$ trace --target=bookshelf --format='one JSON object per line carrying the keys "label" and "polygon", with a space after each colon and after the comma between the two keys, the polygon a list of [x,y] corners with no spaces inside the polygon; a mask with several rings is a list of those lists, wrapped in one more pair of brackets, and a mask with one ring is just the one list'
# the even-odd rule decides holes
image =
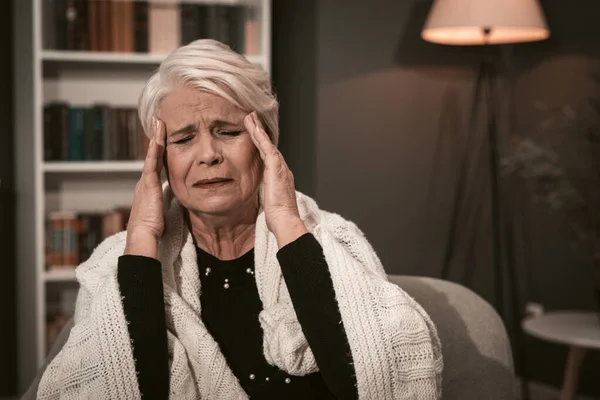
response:
{"label": "bookshelf", "polygon": [[[124,64],[134,64],[158,66],[166,56],[162,54],[137,54],[98,52],[63,51],[62,51],[44,50],[41,55],[43,61],[49,63],[101,63]],[[268,65],[267,58],[263,55],[248,55],[246,59],[255,64],[264,66]]]}
{"label": "bookshelf", "polygon": [[[55,129],[56,119],[48,109],[49,105],[62,103],[65,114],[79,108],[83,119],[95,114],[89,110],[104,107],[114,114],[131,115],[142,87],[168,53],[153,45],[152,15],[146,15],[148,34],[141,43],[136,30],[129,39],[129,47],[115,50],[109,46],[128,46],[114,40],[124,32],[114,33],[128,24],[113,24],[113,42],[98,44],[98,34],[92,28],[99,26],[97,21],[84,24],[88,37],[86,44],[58,40],[48,26],[57,23],[56,10],[50,12],[47,5],[60,3],[88,7],[130,7],[130,11],[141,4],[146,4],[149,10],[156,4],[168,4],[179,11],[179,45],[184,43],[184,37],[190,38],[190,18],[186,12],[185,33],[182,8],[191,5],[198,6],[198,14],[210,29],[208,33],[203,31],[196,37],[213,37],[216,16],[227,7],[242,7],[247,16],[244,22],[245,48],[253,50],[245,56],[252,62],[270,72],[270,38],[271,0],[20,0],[14,2],[15,38],[15,143],[17,212],[18,330],[19,388],[21,392],[27,388],[44,360],[52,339],[48,334],[56,334],[57,327],[46,324],[51,313],[61,313],[63,320],[72,313],[77,286],[74,268],[79,262],[65,256],[49,266],[50,249],[57,240],[48,226],[53,219],[76,215],[77,229],[91,235],[93,216],[110,214],[121,222],[127,217],[122,210],[130,206],[134,188],[143,166],[143,142],[131,142],[137,133],[131,124],[126,147],[130,149],[126,154],[90,153],[81,154],[72,152],[73,119],[65,119],[67,128]],[[79,223],[85,214],[89,217],[86,224]],[[84,139],[89,137],[90,131],[82,131]],[[69,144],[62,143],[66,131]],[[89,20],[96,14],[84,14]],[[64,135],[56,136],[53,128]],[[86,239],[89,246],[95,241]]]}
{"label": "bookshelf", "polygon": [[53,271],[46,271],[43,278],[47,282],[70,282],[75,281],[76,277],[75,276],[75,271],[71,269],[64,268],[59,270]]}
{"label": "bookshelf", "polygon": [[57,161],[53,162],[44,162],[42,166],[44,173],[70,173],[74,174],[86,172],[141,172],[143,165],[143,161],[100,161],[78,162],[61,162]]}

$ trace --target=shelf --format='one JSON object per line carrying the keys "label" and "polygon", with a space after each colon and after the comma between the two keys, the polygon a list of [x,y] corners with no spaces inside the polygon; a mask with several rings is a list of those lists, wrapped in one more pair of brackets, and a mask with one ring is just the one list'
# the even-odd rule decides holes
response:
{"label": "shelf", "polygon": [[47,271],[44,272],[44,280],[47,282],[72,282],[76,280],[75,271],[75,267],[69,267],[65,266]]}
{"label": "shelf", "polygon": [[[50,0],[20,0],[13,2],[15,15],[19,16],[15,29],[13,47],[20,49],[15,55],[14,82],[15,148],[16,178],[27,197],[16,204],[16,216],[20,228],[16,236],[19,256],[17,269],[18,301],[20,306],[18,355],[19,361],[19,381],[24,382],[31,380],[47,358],[47,333],[46,316],[55,311],[72,310],[74,299],[63,295],[78,286],[74,266],[62,265],[48,270],[46,257],[47,213],[53,211],[73,211],[77,213],[99,213],[132,205],[135,188],[142,174],[143,160],[67,160],[45,161],[44,154],[49,138],[43,134],[48,121],[44,119],[44,106],[53,102],[61,102],[84,108],[103,103],[113,108],[137,108],[140,93],[168,54],[73,50],[60,50],[47,35],[59,28],[49,15],[47,6],[57,2]],[[253,24],[244,27],[250,37],[247,60],[270,74],[272,54],[271,50],[272,0],[185,0],[186,2],[223,4],[234,3],[254,8]],[[89,33],[89,21],[82,20],[82,33]],[[159,27],[172,21],[163,20],[156,22]],[[160,181],[166,181],[166,174],[163,168]],[[149,45],[151,30],[147,30]]]}
{"label": "shelf", "polygon": [[42,167],[44,172],[49,173],[70,173],[101,172],[141,172],[143,167],[143,161],[91,161],[85,162],[45,162]]}
{"label": "shelf", "polygon": [[[44,50],[41,59],[46,62],[63,63],[95,63],[126,64],[159,65],[167,55],[161,54],[135,53],[94,52],[80,51]],[[264,57],[252,55],[245,57],[254,64],[259,64],[265,66]]]}
{"label": "shelf", "polygon": [[158,64],[167,56],[160,54],[128,53],[98,52],[70,51],[49,50],[44,50],[42,53],[42,60],[52,62],[69,62],[92,63],[100,62],[105,63],[119,63],[128,64],[132,63],[137,64]]}

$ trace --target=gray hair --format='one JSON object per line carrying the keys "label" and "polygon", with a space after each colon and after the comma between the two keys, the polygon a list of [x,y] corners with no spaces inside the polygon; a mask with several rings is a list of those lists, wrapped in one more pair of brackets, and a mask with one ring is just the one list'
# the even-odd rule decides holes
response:
{"label": "gray hair", "polygon": [[161,64],[156,73],[149,79],[141,93],[138,104],[139,117],[145,133],[150,137],[152,117],[156,115],[162,99],[178,86],[194,88],[219,96],[229,101],[235,106],[249,113],[255,110],[272,142],[277,145],[279,136],[278,115],[278,101],[272,92],[270,78],[265,71],[249,62],[246,58],[230,49],[227,45],[212,39],[200,39],[174,50]]}

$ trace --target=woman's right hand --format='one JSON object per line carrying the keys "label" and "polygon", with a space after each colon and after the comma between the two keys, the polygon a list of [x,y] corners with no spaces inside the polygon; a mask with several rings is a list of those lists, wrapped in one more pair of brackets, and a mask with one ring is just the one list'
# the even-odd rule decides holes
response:
{"label": "woman's right hand", "polygon": [[162,166],[166,132],[164,123],[154,116],[152,123],[152,136],[144,163],[142,174],[134,190],[134,197],[127,227],[127,234],[125,254],[134,255],[139,255],[156,258],[158,250],[158,242],[164,230],[163,201],[162,187],[160,177],[160,173]]}

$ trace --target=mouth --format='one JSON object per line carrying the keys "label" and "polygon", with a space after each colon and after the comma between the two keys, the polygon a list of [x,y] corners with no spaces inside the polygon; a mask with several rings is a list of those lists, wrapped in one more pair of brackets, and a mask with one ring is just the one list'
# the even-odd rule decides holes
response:
{"label": "mouth", "polygon": [[228,178],[213,178],[211,179],[206,179],[200,180],[194,183],[193,186],[197,188],[201,188],[205,189],[216,188],[224,186],[233,182],[233,180]]}

